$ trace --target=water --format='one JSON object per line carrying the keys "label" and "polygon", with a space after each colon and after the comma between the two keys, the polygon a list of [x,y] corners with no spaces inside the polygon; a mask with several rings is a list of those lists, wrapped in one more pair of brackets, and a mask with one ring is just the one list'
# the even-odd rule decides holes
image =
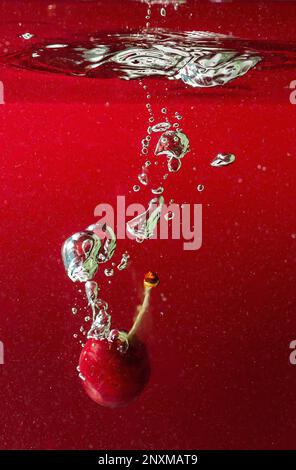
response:
{"label": "water", "polygon": [[88,302],[88,305],[91,306],[95,305],[96,302],[98,298],[99,288],[97,282],[93,281],[87,281],[85,284],[85,291]]}
{"label": "water", "polygon": [[227,166],[235,161],[235,156],[234,154],[220,153],[219,153],[211,163],[211,166],[216,167]]}
{"label": "water", "polygon": [[161,136],[157,144],[155,151],[156,156],[164,155],[170,158],[172,157],[178,159],[183,158],[188,151],[189,145],[189,140],[185,134],[179,131],[165,131]]}
{"label": "water", "polygon": [[116,237],[111,227],[103,227],[95,225],[91,225],[84,231],[75,233],[64,242],[62,249],[62,257],[65,269],[70,279],[75,282],[77,281],[84,282],[91,280],[95,275],[99,267],[99,263],[104,263],[110,260],[114,253],[116,246]]}
{"label": "water", "polygon": [[107,311],[104,309],[99,309],[96,304],[95,306],[94,304],[94,319],[92,323],[91,327],[87,334],[87,338],[101,339],[105,339],[108,338],[110,332],[111,318]]}
{"label": "water", "polygon": [[130,255],[126,252],[124,253],[123,254],[120,262],[117,266],[117,268],[120,272],[121,271],[127,268],[129,260],[130,260]]}
{"label": "water", "polygon": [[152,132],[164,132],[170,128],[171,127],[170,123],[166,122],[162,122],[155,125],[151,128]]}
{"label": "water", "polygon": [[126,34],[122,33],[93,33],[86,35],[75,41],[65,36],[62,40],[43,41],[35,37],[30,38],[26,32],[27,41],[14,53],[1,56],[2,63],[22,68],[94,78],[110,78],[116,76],[127,80],[148,77],[159,77],[174,80],[178,80],[192,87],[214,87],[223,85],[246,74],[260,63],[261,69],[279,66],[289,66],[296,63],[296,50],[295,45],[274,42],[246,40],[212,32],[202,31],[170,32],[164,29],[150,29],[146,31]]}
{"label": "water", "polygon": [[[282,26],[284,6],[276,9],[275,2],[264,2],[254,15],[253,3],[169,2],[151,1],[149,18],[145,18],[148,4],[133,1],[133,9],[142,8],[134,21],[132,13],[114,23],[119,12],[107,3],[83,2],[77,22],[73,28],[74,6],[61,18],[65,2],[36,13],[39,29],[24,23],[27,14],[32,20],[36,12],[24,12],[20,1],[9,17],[20,16],[13,30],[15,41],[1,40],[2,77],[7,105],[1,108],[1,132],[3,224],[2,297],[4,315],[1,341],[7,339],[10,386],[9,400],[3,395],[8,417],[4,414],[5,446],[56,448],[78,447],[127,448],[132,441],[135,447],[183,448],[238,447],[260,445],[279,447],[292,444],[294,371],[288,362],[287,348],[295,327],[294,311],[295,194],[295,109],[289,101],[291,82],[296,78],[294,28]],[[121,332],[130,328],[141,291],[142,274],[149,269],[158,270],[161,281],[142,332],[154,366],[149,390],[133,406],[141,412],[142,421],[127,408],[101,419],[102,411],[82,398],[73,373],[80,349],[89,337],[115,342],[123,353],[129,347]],[[183,252],[180,239],[152,240],[163,215],[164,200],[182,204],[203,203],[203,238],[200,250]],[[126,195],[127,203],[140,202],[145,208],[137,218],[127,217],[130,239],[122,240],[93,226],[95,205],[101,202],[116,204],[116,195]],[[21,332],[17,349],[9,339],[16,321]],[[164,217],[170,227],[178,223],[178,212],[169,211]],[[32,372],[19,357],[20,348],[26,358],[35,358]],[[59,246],[65,238],[63,257],[65,274],[58,259]],[[36,402],[43,418],[36,427],[29,416],[36,417]],[[11,235],[20,222],[23,228],[12,246]],[[150,197],[163,196],[152,209],[148,212]],[[13,424],[21,418],[29,425],[15,430]],[[166,419],[159,416],[155,427],[155,411],[161,408]],[[191,217],[189,236],[198,224]],[[30,395],[26,417],[22,405]],[[48,410],[48,389],[51,393],[52,409]],[[186,433],[186,423],[198,431]],[[36,356],[36,337],[42,348]],[[28,253],[20,267],[14,260],[21,259]],[[249,377],[256,392],[250,394]],[[4,11],[2,28],[9,18]],[[36,388],[37,378],[45,386]],[[80,412],[88,405],[91,413]],[[286,14],[287,26],[293,16]],[[123,426],[125,433],[113,432]],[[54,28],[48,30],[49,18]]]}
{"label": "water", "polygon": [[127,231],[138,241],[142,242],[154,236],[156,227],[158,222],[160,218],[162,207],[164,203],[164,199],[161,195],[158,199],[152,199],[149,203],[147,210],[134,218],[127,223]]}

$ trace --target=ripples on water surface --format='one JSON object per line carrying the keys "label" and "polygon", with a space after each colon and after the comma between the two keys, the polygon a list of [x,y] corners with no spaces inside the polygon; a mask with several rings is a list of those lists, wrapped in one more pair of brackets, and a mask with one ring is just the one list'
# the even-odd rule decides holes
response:
{"label": "ripples on water surface", "polygon": [[164,30],[150,30],[139,33],[127,34],[110,34],[106,33],[90,34],[74,40],[65,37],[54,40],[43,41],[28,32],[22,34],[19,38],[22,44],[16,52],[2,55],[1,60],[5,64],[32,70],[38,70],[94,78],[108,78],[117,76],[128,80],[151,76],[162,77],[173,80],[179,80],[193,87],[210,87],[222,85],[234,79],[243,75],[260,63],[260,68],[295,66],[295,44],[289,44],[265,41],[250,41],[208,32],[196,31],[177,33]]}

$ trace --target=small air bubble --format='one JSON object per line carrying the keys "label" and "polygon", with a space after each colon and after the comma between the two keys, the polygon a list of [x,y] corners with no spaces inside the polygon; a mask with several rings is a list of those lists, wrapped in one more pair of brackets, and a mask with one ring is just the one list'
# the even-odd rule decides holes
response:
{"label": "small air bubble", "polygon": [[104,271],[105,276],[109,277],[113,276],[114,272],[114,269],[110,268],[111,269],[106,268]]}
{"label": "small air bubble", "polygon": [[146,186],[147,186],[148,182],[148,175],[146,173],[142,173],[138,175],[138,179],[140,182],[142,184]]}
{"label": "small air bubble", "polygon": [[156,195],[162,194],[164,190],[165,189],[161,186],[157,187],[159,188],[153,189],[152,188],[151,192]]}
{"label": "small air bubble", "polygon": [[171,211],[169,211],[165,216],[165,218],[168,222],[168,220],[172,220],[174,217],[174,213]]}

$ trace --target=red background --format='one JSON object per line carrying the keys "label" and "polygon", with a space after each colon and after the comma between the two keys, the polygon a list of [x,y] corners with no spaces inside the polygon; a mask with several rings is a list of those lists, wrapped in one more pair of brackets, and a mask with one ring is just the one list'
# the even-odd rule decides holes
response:
{"label": "red background", "polygon": [[[0,105],[0,189],[1,211],[0,303],[1,309],[0,338],[5,347],[5,364],[0,366],[0,448],[6,449],[122,449],[295,448],[295,401],[296,369],[289,362],[289,343],[296,338],[295,301],[295,195],[295,127],[296,107],[289,103],[289,83],[296,78],[296,69],[253,71],[222,89],[202,90],[186,88],[182,83],[149,80],[156,116],[163,106],[184,116],[182,127],[190,139],[192,152],[185,157],[181,172],[169,179],[165,196],[179,202],[203,203],[203,247],[195,252],[182,251],[182,241],[150,241],[140,245],[120,240],[115,259],[127,248],[133,261],[128,270],[115,276],[110,285],[102,274],[98,276],[103,296],[110,304],[114,326],[128,328],[140,297],[143,274],[149,269],[157,270],[162,283],[152,296],[152,306],[145,333],[151,357],[153,371],[149,385],[141,397],[127,408],[111,410],[96,406],[83,392],[76,370],[80,347],[73,337],[83,322],[85,298],[65,275],[60,257],[60,247],[66,237],[94,222],[93,210],[101,202],[115,204],[117,195],[127,195],[127,202],[147,202],[150,193],[135,194],[131,189],[138,179],[140,142],[146,130],[145,96],[137,83],[117,80],[94,80],[18,70],[3,66],[0,70],[0,80],[4,83],[5,105]],[[145,6],[133,1],[57,2],[54,12],[48,13],[46,1],[0,1],[1,47],[11,38],[28,30],[42,36],[61,37],[83,31],[139,29],[144,24]],[[153,7],[152,25],[181,30],[199,30],[228,33],[244,38],[291,41],[295,38],[296,5],[292,2],[235,2],[223,4],[190,1],[176,12],[170,7],[166,18],[160,18],[159,7]],[[215,169],[208,164],[216,154],[225,151],[236,153],[236,162],[230,167]],[[73,306],[81,307],[76,317],[70,313]],[[205,184],[205,191],[197,193],[196,185]]]}

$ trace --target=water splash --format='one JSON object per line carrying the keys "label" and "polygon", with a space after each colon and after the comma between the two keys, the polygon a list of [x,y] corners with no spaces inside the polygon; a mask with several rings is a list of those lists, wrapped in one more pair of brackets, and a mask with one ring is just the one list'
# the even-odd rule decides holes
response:
{"label": "water splash", "polygon": [[[175,33],[157,29],[139,33],[125,34],[120,33],[116,34],[100,33],[87,35],[76,41],[69,39],[45,41],[31,45],[29,40],[27,48],[23,45],[20,51],[2,56],[2,62],[18,67],[44,71],[96,78],[108,78],[116,76],[129,80],[155,76],[176,80],[180,80],[193,87],[211,87],[223,85],[245,74],[261,60],[263,55],[272,51],[261,51],[259,42],[246,41],[220,34],[198,31]],[[276,54],[273,47],[272,53]]]}
{"label": "water splash", "polygon": [[259,56],[252,56],[247,53],[239,55],[233,52],[216,52],[209,54],[209,57],[204,59],[194,58],[179,71],[175,77],[177,79],[181,79],[183,82],[192,87],[212,87],[224,85],[236,78],[243,76],[252,68],[254,68],[261,59]]}

